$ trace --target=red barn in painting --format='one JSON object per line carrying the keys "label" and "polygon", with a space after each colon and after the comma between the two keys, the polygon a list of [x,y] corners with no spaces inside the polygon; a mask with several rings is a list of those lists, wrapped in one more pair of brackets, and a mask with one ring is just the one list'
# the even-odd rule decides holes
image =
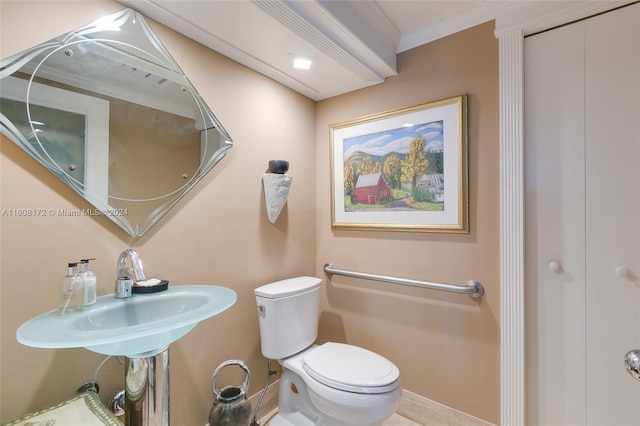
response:
{"label": "red barn in painting", "polygon": [[356,187],[351,196],[352,203],[356,203],[372,205],[376,204],[380,201],[385,200],[391,197],[391,191],[384,179],[381,173],[374,173],[372,174],[360,175],[357,180]]}

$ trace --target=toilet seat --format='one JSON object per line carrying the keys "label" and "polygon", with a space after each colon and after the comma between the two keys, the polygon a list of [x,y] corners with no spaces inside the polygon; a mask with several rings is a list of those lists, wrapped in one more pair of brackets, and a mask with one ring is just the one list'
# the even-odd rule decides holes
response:
{"label": "toilet seat", "polygon": [[376,394],[390,392],[399,386],[399,370],[391,361],[371,351],[355,346],[344,344],[329,342],[313,349],[303,357],[303,368],[312,378],[321,383],[332,388],[355,393]]}

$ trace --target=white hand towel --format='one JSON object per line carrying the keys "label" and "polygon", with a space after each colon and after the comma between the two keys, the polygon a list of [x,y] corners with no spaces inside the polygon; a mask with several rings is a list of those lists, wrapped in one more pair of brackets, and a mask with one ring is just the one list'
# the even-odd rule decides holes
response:
{"label": "white hand towel", "polygon": [[263,176],[263,182],[265,194],[265,199],[268,217],[270,221],[273,225],[279,216],[287,200],[292,179],[292,177],[286,174],[264,173]]}

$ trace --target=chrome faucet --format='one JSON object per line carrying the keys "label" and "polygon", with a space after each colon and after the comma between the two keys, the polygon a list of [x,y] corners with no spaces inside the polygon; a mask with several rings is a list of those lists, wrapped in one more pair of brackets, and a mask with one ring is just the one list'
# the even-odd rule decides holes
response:
{"label": "chrome faucet", "polygon": [[[117,267],[117,275],[115,293],[115,297],[120,299],[132,297],[132,287],[134,282],[145,281],[146,279],[140,258],[137,252],[132,249],[125,249],[119,256]],[[130,259],[132,268],[127,268],[127,258]]]}

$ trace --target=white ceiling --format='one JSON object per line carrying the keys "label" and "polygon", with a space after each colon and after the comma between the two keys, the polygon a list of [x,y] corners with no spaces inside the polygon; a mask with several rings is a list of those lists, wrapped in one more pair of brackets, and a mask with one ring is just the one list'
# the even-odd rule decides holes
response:
{"label": "white ceiling", "polygon": [[[589,4],[588,9],[604,9],[608,2],[576,0],[537,1],[529,0],[376,0],[130,0],[118,1],[238,62],[287,86],[314,100],[324,99],[383,82],[386,78],[396,74],[396,55],[401,52],[516,11],[522,16],[528,13],[558,14],[559,10],[572,9]],[[314,62],[308,71],[293,69],[295,55],[307,57]]]}

